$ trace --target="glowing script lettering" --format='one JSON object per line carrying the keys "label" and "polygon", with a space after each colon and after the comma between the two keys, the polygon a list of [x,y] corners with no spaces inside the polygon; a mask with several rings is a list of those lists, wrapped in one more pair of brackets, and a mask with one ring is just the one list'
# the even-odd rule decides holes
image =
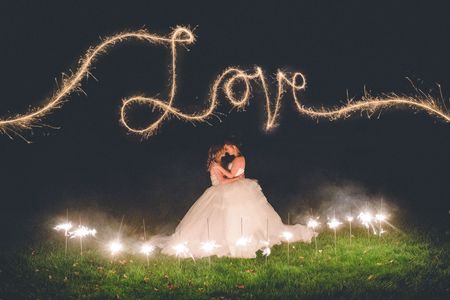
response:
{"label": "glowing script lettering", "polygon": [[[144,96],[134,96],[124,99],[120,111],[120,122],[128,131],[146,138],[156,133],[166,120],[172,116],[184,121],[197,122],[203,122],[213,115],[217,107],[219,99],[219,92],[223,91],[225,98],[236,108],[247,106],[252,95],[251,89],[253,81],[259,83],[264,95],[266,118],[265,129],[269,130],[277,125],[283,96],[290,90],[294,102],[299,113],[312,118],[333,120],[346,118],[356,112],[367,112],[369,117],[373,112],[383,109],[401,106],[424,111],[436,118],[449,122],[450,115],[447,109],[432,97],[424,94],[420,97],[398,96],[394,94],[381,97],[371,97],[367,96],[359,100],[349,102],[342,106],[334,108],[313,108],[304,106],[299,99],[298,92],[306,88],[306,78],[301,72],[286,73],[279,70],[276,75],[277,85],[277,92],[272,100],[265,73],[260,67],[256,67],[250,72],[237,68],[228,68],[219,75],[212,85],[206,108],[199,112],[190,114],[185,113],[174,106],[177,87],[177,47],[191,44],[195,42],[195,37],[192,31],[185,27],[177,27],[167,36],[160,36],[144,30],[120,33],[105,39],[98,45],[90,48],[80,60],[78,69],[70,76],[63,78],[60,86],[46,102],[42,107],[32,109],[27,113],[14,115],[0,120],[0,132],[9,136],[15,135],[26,139],[21,135],[21,131],[42,125],[42,119],[63,104],[74,91],[80,90],[82,80],[90,75],[90,69],[98,57],[107,53],[108,49],[120,43],[124,43],[131,40],[136,40],[148,43],[168,46],[171,54],[170,73],[170,79],[168,99],[160,99]],[[157,118],[146,126],[138,128],[130,124],[129,109],[134,105],[147,105],[157,109],[162,112]],[[240,92],[236,93],[237,87],[241,88]]]}

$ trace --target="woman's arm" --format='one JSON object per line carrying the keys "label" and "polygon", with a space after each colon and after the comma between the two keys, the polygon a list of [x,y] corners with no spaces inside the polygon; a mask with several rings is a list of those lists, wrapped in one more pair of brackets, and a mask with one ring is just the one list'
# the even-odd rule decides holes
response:
{"label": "woman's arm", "polygon": [[213,166],[219,173],[228,178],[233,178],[235,177],[231,172],[227,170],[217,163],[214,163],[214,166]]}
{"label": "woman's arm", "polygon": [[245,160],[244,156],[239,156],[234,159],[232,163],[232,167],[230,171],[230,172],[233,176],[234,177],[240,169],[244,169],[245,171]]}
{"label": "woman's arm", "polygon": [[222,177],[218,178],[218,179],[221,184],[227,184],[233,182],[242,178],[243,177],[242,175],[237,177],[232,178],[228,178]]}

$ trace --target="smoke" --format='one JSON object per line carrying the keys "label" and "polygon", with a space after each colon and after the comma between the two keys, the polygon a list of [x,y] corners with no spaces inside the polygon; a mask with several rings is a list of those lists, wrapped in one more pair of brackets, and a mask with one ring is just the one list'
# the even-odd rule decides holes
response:
{"label": "smoke", "polygon": [[323,222],[334,217],[342,219],[351,215],[356,218],[361,211],[369,211],[375,214],[381,212],[387,215],[395,214],[398,209],[394,204],[390,197],[379,192],[369,192],[362,184],[352,181],[343,180],[339,182],[323,182],[311,191],[304,195],[295,198],[304,198],[300,204],[291,200],[289,205],[291,214],[291,221],[294,223],[300,223],[305,224],[310,217],[319,217]]}

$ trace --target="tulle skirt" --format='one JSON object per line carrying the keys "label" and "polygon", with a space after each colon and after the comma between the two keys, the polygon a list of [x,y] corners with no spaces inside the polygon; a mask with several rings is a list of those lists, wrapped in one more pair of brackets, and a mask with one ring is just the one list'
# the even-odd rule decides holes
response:
{"label": "tulle skirt", "polygon": [[268,202],[256,180],[246,178],[227,184],[221,184],[209,187],[198,200],[194,203],[177,227],[174,234],[165,239],[162,246],[162,253],[182,257],[190,257],[195,258],[213,255],[222,256],[248,258],[255,258],[257,250],[263,250],[288,239],[292,242],[299,241],[310,242],[314,235],[313,231],[302,225],[284,225],[280,217]]}

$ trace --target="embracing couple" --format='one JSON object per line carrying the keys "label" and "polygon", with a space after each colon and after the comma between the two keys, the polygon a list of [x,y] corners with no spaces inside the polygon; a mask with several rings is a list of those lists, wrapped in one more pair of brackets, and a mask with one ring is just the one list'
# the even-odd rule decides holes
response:
{"label": "embracing couple", "polygon": [[[257,251],[267,249],[275,244],[279,244],[287,238],[292,242],[297,241],[310,242],[315,232],[302,225],[284,225],[280,217],[268,202],[256,180],[245,178],[245,159],[236,143],[231,141],[226,141],[222,144],[211,146],[208,153],[207,166],[212,184],[192,206],[177,227],[174,234],[167,238],[161,252],[168,255],[175,255],[185,257],[203,257],[212,255],[233,257],[254,258]],[[231,157],[232,161],[228,164],[222,165],[225,157]]]}

